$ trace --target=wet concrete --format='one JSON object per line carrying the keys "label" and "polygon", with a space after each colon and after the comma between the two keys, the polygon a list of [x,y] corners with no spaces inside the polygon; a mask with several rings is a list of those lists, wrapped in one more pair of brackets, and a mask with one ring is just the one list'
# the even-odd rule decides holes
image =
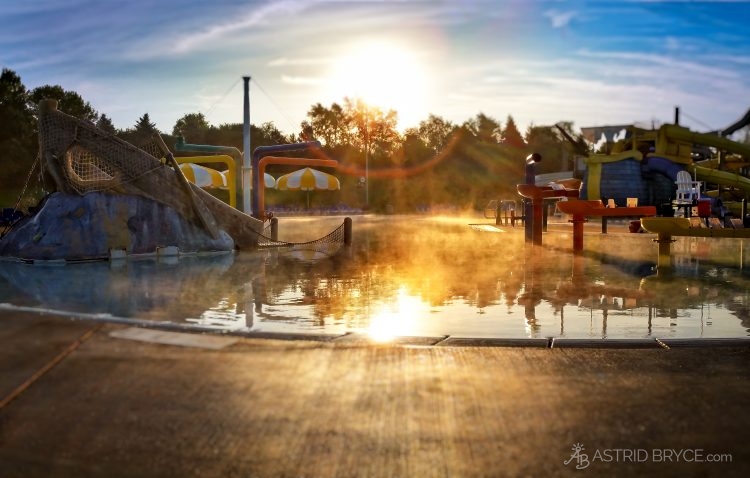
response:
{"label": "wet concrete", "polygon": [[[201,348],[193,336],[189,347],[126,340],[125,326],[1,312],[0,321],[0,476],[6,477],[321,476],[445,477],[498,476],[746,476],[750,469],[750,413],[750,347],[738,343],[692,348],[558,348],[552,347],[375,345],[361,341],[310,342],[228,338],[224,347]],[[586,460],[570,460],[575,444],[582,444]],[[707,462],[708,455],[731,455],[731,463]],[[667,461],[665,449],[682,454]]]}

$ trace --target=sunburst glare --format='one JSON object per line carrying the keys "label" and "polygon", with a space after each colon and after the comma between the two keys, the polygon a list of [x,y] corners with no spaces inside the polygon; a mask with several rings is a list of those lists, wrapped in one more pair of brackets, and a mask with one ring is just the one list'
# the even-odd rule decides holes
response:
{"label": "sunburst glare", "polygon": [[329,90],[326,95],[332,101],[340,101],[343,97],[360,98],[370,105],[386,110],[392,109],[398,112],[399,119],[399,127],[415,125],[425,117],[426,100],[430,85],[428,77],[417,53],[403,44],[381,41],[371,41],[355,45],[344,51],[335,59],[329,77]]}

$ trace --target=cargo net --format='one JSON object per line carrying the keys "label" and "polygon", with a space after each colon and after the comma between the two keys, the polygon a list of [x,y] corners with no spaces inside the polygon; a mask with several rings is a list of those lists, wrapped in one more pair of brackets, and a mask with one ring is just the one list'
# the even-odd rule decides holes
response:
{"label": "cargo net", "polygon": [[318,239],[306,242],[290,242],[275,240],[271,238],[271,226],[266,226],[262,233],[258,233],[258,249],[264,249],[276,248],[281,252],[287,254],[291,257],[302,260],[316,260],[334,255],[341,249],[345,242],[345,221],[341,225],[326,235]]}
{"label": "cargo net", "polygon": [[139,148],[111,134],[99,129],[92,124],[57,111],[51,111],[41,116],[39,125],[40,143],[44,167],[60,171],[63,183],[57,185],[59,189],[67,190],[71,188],[81,194],[94,191],[105,191],[134,180],[164,166],[160,159],[163,155],[155,143]]}

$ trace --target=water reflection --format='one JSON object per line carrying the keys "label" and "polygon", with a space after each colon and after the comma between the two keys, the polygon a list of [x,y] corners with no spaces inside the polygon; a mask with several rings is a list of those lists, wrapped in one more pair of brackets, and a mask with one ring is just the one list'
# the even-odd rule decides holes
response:
{"label": "water reflection", "polygon": [[[407,335],[497,337],[723,337],[746,336],[750,327],[750,285],[745,271],[743,241],[732,239],[683,238],[673,245],[673,267],[668,271],[656,269],[656,247],[647,234],[589,236],[584,255],[572,255],[572,234],[564,226],[545,235],[545,246],[525,246],[521,229],[491,234],[470,229],[466,218],[390,217],[355,217],[355,239],[352,247],[321,252],[273,251],[211,257],[188,257],[172,262],[148,260],[49,267],[0,262],[0,301],[5,309],[22,306],[168,322],[223,330],[244,331],[341,334],[361,331],[381,340]],[[340,218],[283,219],[280,228],[314,237],[326,233]]]}
{"label": "water reflection", "polygon": [[[33,265],[11,262],[0,262],[0,280],[8,285],[0,288],[0,301],[17,306],[40,307],[73,313],[100,314],[157,321],[171,321],[202,316],[208,310],[216,309],[222,301],[230,301],[239,294],[229,277],[241,275],[252,278],[261,272],[262,256],[248,256],[243,261],[227,254],[218,256],[157,259],[153,258],[126,261],[98,262],[69,265]],[[237,322],[240,310],[234,310],[231,322]]]}

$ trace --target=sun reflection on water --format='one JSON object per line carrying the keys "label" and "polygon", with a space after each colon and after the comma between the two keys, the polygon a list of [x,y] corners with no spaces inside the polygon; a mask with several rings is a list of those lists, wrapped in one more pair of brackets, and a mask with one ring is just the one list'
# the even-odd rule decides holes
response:
{"label": "sun reflection on water", "polygon": [[419,297],[409,294],[405,286],[401,284],[393,301],[379,306],[375,313],[371,315],[367,333],[372,339],[378,342],[389,342],[400,336],[406,336],[415,334],[419,320],[430,312],[430,306]]}

